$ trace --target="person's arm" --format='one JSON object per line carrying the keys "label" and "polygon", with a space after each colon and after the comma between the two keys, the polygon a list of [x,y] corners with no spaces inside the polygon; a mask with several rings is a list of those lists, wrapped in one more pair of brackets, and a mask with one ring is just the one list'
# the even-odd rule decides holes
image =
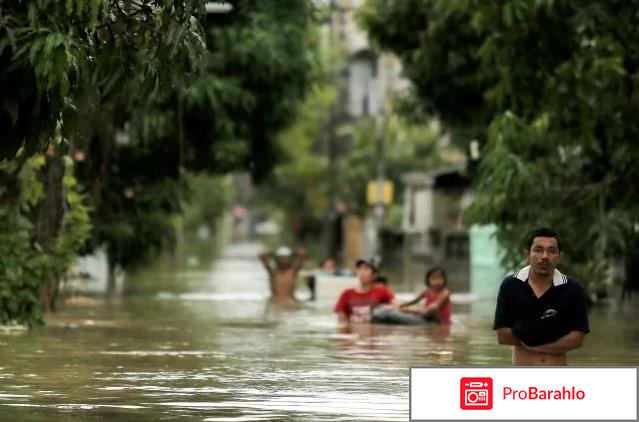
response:
{"label": "person's arm", "polygon": [[450,294],[449,289],[444,289],[440,294],[435,301],[424,308],[421,314],[424,316],[435,314],[446,301],[449,300]]}
{"label": "person's arm", "polygon": [[522,342],[521,344],[528,350],[539,353],[554,354],[564,354],[570,351],[578,348],[582,346],[584,341],[585,333],[581,331],[572,331],[567,334],[552,342],[543,345],[535,346],[527,346]]}
{"label": "person's arm", "polygon": [[338,315],[338,327],[344,327],[349,326],[349,320],[347,314],[343,312],[340,312],[336,315]]}
{"label": "person's arm", "polygon": [[522,345],[521,341],[516,337],[512,331],[513,329],[506,327],[496,329],[497,336],[497,340],[499,344],[510,345]]}
{"label": "person's arm", "polygon": [[272,259],[273,253],[269,251],[265,251],[259,255],[261,261],[263,265],[268,272],[269,274],[273,274],[275,270],[272,265]]}
{"label": "person's arm", "polygon": [[394,293],[393,292],[389,287],[383,286],[384,287],[379,287],[383,289],[384,289],[384,296],[382,302],[383,306],[385,309],[394,310],[398,309],[399,305],[399,304]]}
{"label": "person's arm", "polygon": [[507,300],[507,278],[501,283],[497,297],[496,306],[493,324],[493,330],[496,330],[498,344],[511,345],[521,345],[521,343],[517,336],[514,335],[512,329],[514,322],[514,317]]}
{"label": "person's arm", "polygon": [[573,285],[572,304],[572,311],[569,317],[569,321],[571,331],[567,334],[552,342],[543,345],[535,346],[527,346],[523,344],[527,349],[538,353],[559,354],[564,354],[571,350],[577,349],[582,346],[586,334],[590,331],[589,328],[585,292],[579,283]]}
{"label": "person's arm", "polygon": [[273,254],[269,251],[265,251],[259,255],[261,261],[263,265],[267,271],[269,275],[269,283],[272,296],[275,294],[274,278],[275,270],[272,265],[272,258]]}
{"label": "person's arm", "polygon": [[419,294],[412,300],[411,301],[400,304],[400,309],[404,307],[406,307],[414,305],[418,303],[422,300],[424,296],[424,292],[423,292]]}
{"label": "person's arm", "polygon": [[334,312],[338,315],[338,326],[340,327],[349,326],[349,318],[348,314],[349,310],[348,301],[348,297],[349,293],[346,289],[340,296],[334,308]]}
{"label": "person's arm", "polygon": [[297,254],[295,262],[293,266],[293,270],[296,275],[300,270],[303,264],[307,257],[307,254],[305,249],[303,248],[299,248],[297,252]]}
{"label": "person's arm", "polygon": [[450,293],[446,288],[438,297],[435,302],[423,307],[407,307],[403,309],[407,312],[417,315],[422,316],[427,316],[432,315],[437,313],[439,309],[446,300],[449,300]]}
{"label": "person's arm", "polygon": [[385,305],[385,308],[391,310],[395,310],[399,309],[399,305],[400,306],[397,300],[393,298],[389,303],[388,301]]}

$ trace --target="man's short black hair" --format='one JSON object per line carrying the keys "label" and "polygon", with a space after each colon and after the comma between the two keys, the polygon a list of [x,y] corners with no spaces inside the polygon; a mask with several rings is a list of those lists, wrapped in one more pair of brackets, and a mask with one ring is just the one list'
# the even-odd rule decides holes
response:
{"label": "man's short black hair", "polygon": [[563,250],[562,242],[558,232],[553,229],[545,227],[541,227],[534,230],[530,234],[526,244],[526,249],[530,251],[531,248],[536,237],[542,237],[555,238],[557,242],[558,248],[560,252]]}
{"label": "man's short black hair", "polygon": [[373,257],[369,259],[367,258],[361,258],[357,260],[355,265],[356,269],[363,265],[365,265],[371,268],[375,274],[379,272],[379,260],[374,257]]}

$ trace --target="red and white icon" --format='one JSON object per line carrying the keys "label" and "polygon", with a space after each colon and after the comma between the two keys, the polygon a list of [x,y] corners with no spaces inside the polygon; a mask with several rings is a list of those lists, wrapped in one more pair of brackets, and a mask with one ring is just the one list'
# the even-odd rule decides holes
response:
{"label": "red and white icon", "polygon": [[460,407],[464,410],[487,410],[492,409],[493,381],[491,377],[466,377],[460,379]]}

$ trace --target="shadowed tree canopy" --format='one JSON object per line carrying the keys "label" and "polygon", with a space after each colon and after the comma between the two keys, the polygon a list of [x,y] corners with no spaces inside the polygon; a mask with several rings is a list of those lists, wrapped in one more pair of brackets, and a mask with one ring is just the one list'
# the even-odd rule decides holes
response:
{"label": "shadowed tree canopy", "polygon": [[[205,9],[202,1],[138,0],[127,2],[103,0],[51,0],[15,1],[0,1],[0,163],[0,221],[4,258],[0,266],[0,322],[15,321],[33,324],[39,322],[39,309],[54,310],[61,278],[86,240],[91,227],[87,205],[74,175],[75,167],[67,152],[81,144],[86,130],[99,121],[98,128],[113,132],[113,118],[109,119],[109,110],[126,98],[131,102],[136,98],[157,98],[170,91],[177,73],[184,77],[198,68],[205,50],[199,18]],[[107,172],[97,171],[94,178],[82,180],[82,184],[90,185]],[[103,160],[102,170],[108,167],[108,160]]]}
{"label": "shadowed tree canopy", "polygon": [[91,126],[95,129],[110,123],[101,130],[93,130],[84,142],[88,151],[87,160],[78,167],[92,194],[95,227],[92,246],[105,245],[113,267],[130,268],[156,255],[175,240],[170,217],[180,212],[182,202],[188,199],[189,189],[181,178],[185,171],[221,174],[237,170],[250,170],[255,180],[263,180],[280,158],[275,137],[292,119],[309,83],[312,56],[305,47],[314,8],[309,1],[273,1],[235,1],[230,13],[207,15],[203,21],[203,40],[207,45],[199,67],[186,71],[174,70],[170,88],[148,98],[120,93]]}
{"label": "shadowed tree canopy", "polygon": [[148,104],[133,116],[134,136],[147,143],[179,141],[171,143],[175,149],[173,157],[179,157],[182,166],[191,170],[221,173],[237,169],[249,169],[256,181],[262,180],[279,160],[280,155],[275,140],[278,132],[291,122],[309,84],[312,55],[307,49],[308,31],[314,9],[310,1],[285,0],[275,1],[245,1],[233,1],[233,10],[229,13],[208,15],[204,22],[207,51],[204,70],[188,80],[177,81],[174,93],[163,101]]}
{"label": "shadowed tree canopy", "polygon": [[[190,170],[217,173],[249,169],[257,181],[267,174],[278,157],[273,138],[290,121],[305,90],[311,58],[305,49],[306,31],[314,10],[311,1],[232,1],[233,9],[224,15],[205,15],[204,0],[32,0],[3,0],[0,4],[0,174],[1,217],[17,216],[26,224],[18,226],[8,218],[1,223],[20,231],[9,235],[23,243],[25,250],[38,249],[40,240],[52,246],[63,233],[65,213],[62,164],[70,160],[63,155],[70,154],[76,162],[64,169],[74,171],[85,194],[77,202],[85,212],[84,201],[91,207],[92,237],[85,251],[105,245],[112,268],[130,268],[156,255],[172,241],[175,229],[174,220],[190,190],[184,174]],[[44,198],[25,216],[18,200],[30,186],[19,177],[28,158],[44,151],[44,164],[36,168]],[[29,286],[29,309],[33,310],[41,280],[34,276]],[[22,271],[26,264],[18,259],[10,262]],[[34,227],[50,227],[41,233],[34,233]],[[57,278],[57,272],[49,271],[48,278]]]}
{"label": "shadowed tree canopy", "polygon": [[448,1],[416,0],[395,1],[369,0],[359,12],[359,21],[367,31],[373,44],[382,49],[391,51],[401,59],[404,73],[411,81],[414,87],[413,98],[407,99],[408,103],[399,107],[409,115],[414,114],[438,117],[453,135],[453,140],[461,146],[466,146],[469,141],[476,137],[483,138],[483,130],[490,119],[492,108],[485,98],[485,93],[494,75],[484,70],[476,53],[482,42],[482,31],[471,24],[472,10],[459,7],[451,7]]}
{"label": "shadowed tree canopy", "polygon": [[114,96],[135,94],[140,98],[148,98],[171,86],[176,73],[183,75],[198,65],[198,55],[205,50],[198,18],[205,10],[202,1],[144,0],[125,2],[109,0],[80,1],[35,0],[31,1],[7,0],[0,3],[0,90],[3,94],[0,100],[0,158],[12,158],[20,146],[26,146],[29,153],[47,144],[54,135],[55,128],[59,125],[66,139],[76,135],[78,115],[83,119]]}
{"label": "shadowed tree canopy", "polygon": [[639,125],[636,116],[639,109],[638,72],[639,62],[638,1],[499,0],[495,1],[464,0],[450,1],[428,0],[394,1],[368,0],[361,20],[381,46],[397,53],[403,60],[407,73],[415,85],[420,106],[434,109],[446,124],[452,126],[479,123],[478,130],[486,140],[475,188],[475,200],[467,215],[468,223],[495,223],[498,227],[497,237],[506,250],[506,259],[511,266],[519,264],[525,235],[535,226],[548,225],[558,228],[566,240],[568,257],[565,267],[590,287],[591,293],[604,290],[614,277],[614,263],[625,258],[629,269],[638,260],[639,212],[639,167],[635,164],[639,158]]}

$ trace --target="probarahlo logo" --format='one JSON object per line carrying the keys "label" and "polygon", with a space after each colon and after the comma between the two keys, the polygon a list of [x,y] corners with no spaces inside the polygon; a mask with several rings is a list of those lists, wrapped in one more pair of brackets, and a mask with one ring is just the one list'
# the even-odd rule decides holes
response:
{"label": "probarahlo logo", "polygon": [[493,397],[493,380],[489,377],[465,377],[460,379],[460,407],[464,410],[487,410],[492,409]]}

